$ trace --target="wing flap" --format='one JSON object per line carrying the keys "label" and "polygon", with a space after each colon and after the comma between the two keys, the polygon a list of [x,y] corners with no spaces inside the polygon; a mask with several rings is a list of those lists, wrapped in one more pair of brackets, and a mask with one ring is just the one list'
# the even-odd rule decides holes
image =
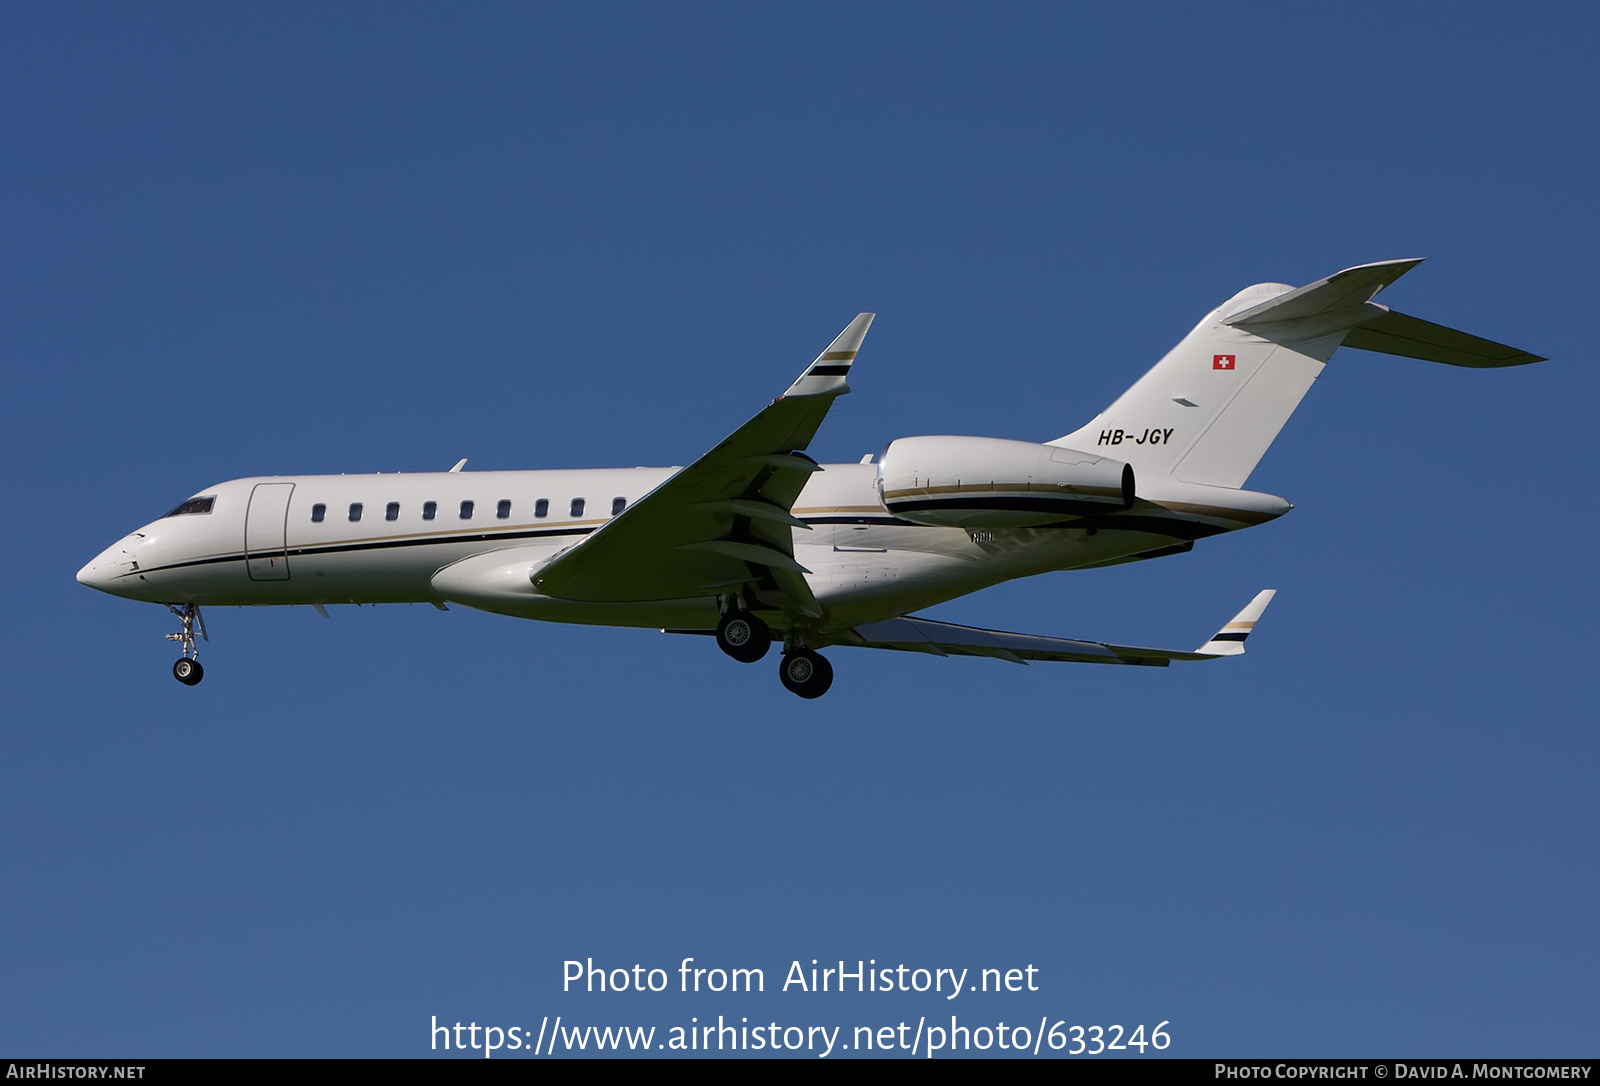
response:
{"label": "wing flap", "polygon": [[802,573],[811,573],[791,557],[772,546],[721,539],[681,544],[679,549],[705,551],[742,561],[751,565]]}

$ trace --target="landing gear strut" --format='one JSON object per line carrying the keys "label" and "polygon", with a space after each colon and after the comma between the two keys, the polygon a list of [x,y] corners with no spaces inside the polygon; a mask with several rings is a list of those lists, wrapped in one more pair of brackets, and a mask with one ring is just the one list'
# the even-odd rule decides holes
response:
{"label": "landing gear strut", "polygon": [[733,609],[722,616],[716,631],[717,644],[726,654],[743,663],[755,663],[765,656],[773,639],[769,627],[760,619],[745,611]]}
{"label": "landing gear strut", "polygon": [[210,641],[198,605],[191,603],[176,605],[168,603],[167,608],[180,618],[182,628],[181,632],[165,635],[168,640],[180,643],[182,647],[182,656],[174,664],[172,669],[174,677],[180,682],[189,686],[197,685],[203,678],[204,671],[198,659],[195,632],[197,625],[201,639]]}
{"label": "landing gear strut", "polygon": [[833,678],[833,670],[827,659],[814,651],[802,648],[785,653],[780,662],[779,672],[781,681],[785,688],[802,698],[813,699],[820,697],[830,688]]}

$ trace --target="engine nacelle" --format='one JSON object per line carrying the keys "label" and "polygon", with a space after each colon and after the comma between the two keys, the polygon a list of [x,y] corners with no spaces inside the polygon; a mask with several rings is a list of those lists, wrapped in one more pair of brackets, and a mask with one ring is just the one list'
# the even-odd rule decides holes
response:
{"label": "engine nacelle", "polygon": [[1129,464],[1084,452],[1040,444],[1002,439],[958,436],[921,436],[899,439],[890,444],[879,465],[878,484],[880,498],[887,510],[900,518],[923,525],[966,528],[1025,527],[1051,523],[1130,508],[1135,496],[1134,472]]}

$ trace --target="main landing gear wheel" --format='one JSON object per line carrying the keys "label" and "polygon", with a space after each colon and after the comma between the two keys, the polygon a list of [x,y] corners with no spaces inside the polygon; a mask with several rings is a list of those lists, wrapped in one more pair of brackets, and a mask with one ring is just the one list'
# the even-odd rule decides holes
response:
{"label": "main landing gear wheel", "polygon": [[719,622],[716,633],[717,644],[726,654],[742,663],[754,663],[764,658],[773,640],[770,630],[762,620],[745,611],[729,611]]}
{"label": "main landing gear wheel", "polygon": [[780,679],[785,688],[802,698],[815,699],[827,692],[833,680],[833,669],[826,658],[813,651],[803,649],[785,654],[780,662]]}
{"label": "main landing gear wheel", "polygon": [[201,664],[195,659],[184,657],[175,662],[172,669],[174,677],[180,682],[190,686],[196,685],[202,680],[204,672]]}

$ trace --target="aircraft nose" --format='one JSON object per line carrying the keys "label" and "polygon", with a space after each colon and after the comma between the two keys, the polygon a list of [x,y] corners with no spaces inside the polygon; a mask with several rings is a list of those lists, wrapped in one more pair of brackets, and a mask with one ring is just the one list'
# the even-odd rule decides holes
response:
{"label": "aircraft nose", "polygon": [[116,583],[120,576],[134,568],[134,562],[120,545],[114,545],[98,555],[77,572],[76,579],[80,584],[116,595]]}
{"label": "aircraft nose", "polygon": [[104,590],[108,583],[111,572],[103,554],[89,562],[77,572],[76,578],[79,583],[88,587]]}

